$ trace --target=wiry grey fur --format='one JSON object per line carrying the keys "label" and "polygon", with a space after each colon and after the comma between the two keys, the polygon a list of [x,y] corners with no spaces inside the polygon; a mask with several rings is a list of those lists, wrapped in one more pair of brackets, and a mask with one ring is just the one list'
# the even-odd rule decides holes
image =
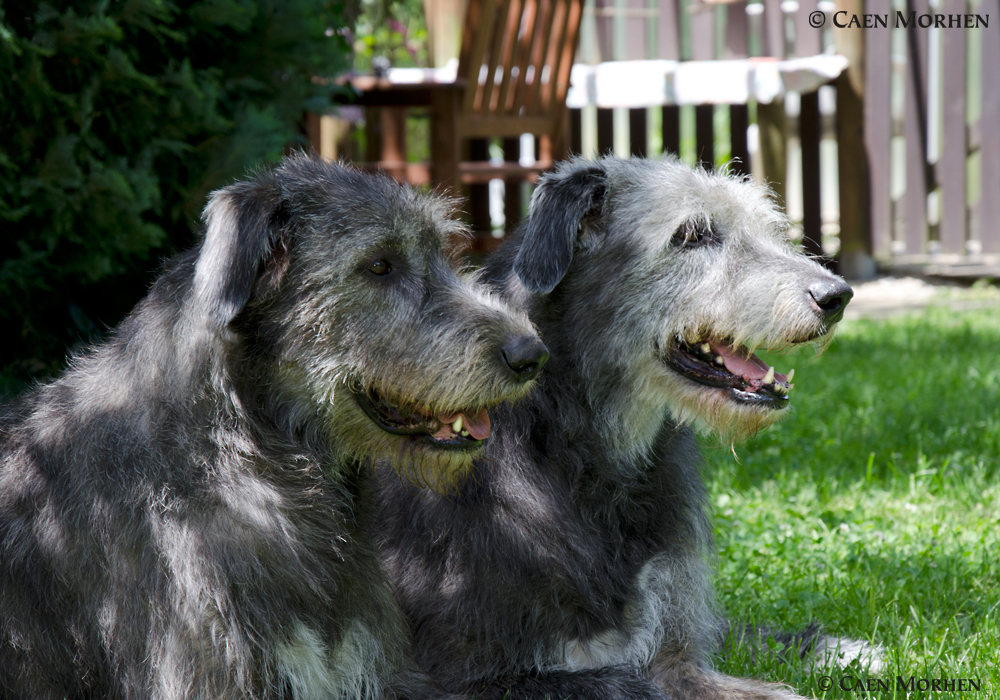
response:
{"label": "wiry grey fur", "polygon": [[[206,235],[199,245],[171,261],[148,295],[105,342],[74,358],[64,374],[0,411],[0,697],[6,700],[313,698],[425,697],[438,692],[411,668],[405,626],[370,543],[356,525],[367,504],[355,500],[364,459],[381,457],[417,479],[448,481],[469,466],[473,452],[444,450],[384,431],[361,411],[354,392],[376,388],[384,395],[442,412],[487,407],[525,392],[525,378],[505,367],[500,349],[512,341],[538,341],[527,319],[456,271],[446,250],[461,227],[450,218],[448,202],[309,157],[297,155],[278,167],[215,193],[205,211]],[[392,266],[383,276],[370,271],[381,260]]]}
{"label": "wiry grey fur", "polygon": [[[496,411],[494,437],[468,480],[449,496],[417,492],[389,479],[373,485],[380,503],[370,521],[414,632],[417,659],[422,668],[451,691],[472,691],[484,699],[775,699],[795,697],[783,687],[722,675],[710,669],[720,626],[714,611],[711,564],[712,541],[697,444],[690,423],[699,423],[730,439],[770,424],[778,412],[762,405],[737,404],[728,390],[698,384],[667,366],[663,356],[676,340],[731,339],[750,346],[780,348],[803,342],[825,343],[837,315],[818,306],[809,289],[830,288],[849,299],[850,288],[788,242],[786,221],[761,188],[734,178],[691,169],[674,160],[606,160],[565,164],[539,182],[525,230],[487,262],[487,279],[508,298],[526,307],[552,357],[529,398]],[[695,229],[703,239],[684,240]]]}

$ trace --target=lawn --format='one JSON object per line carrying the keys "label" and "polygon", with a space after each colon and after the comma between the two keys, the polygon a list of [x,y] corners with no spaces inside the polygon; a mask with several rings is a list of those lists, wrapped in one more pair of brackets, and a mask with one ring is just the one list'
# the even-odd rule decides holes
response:
{"label": "lawn", "polygon": [[[791,414],[776,426],[732,451],[706,443],[708,480],[717,530],[720,606],[733,618],[795,630],[815,619],[830,633],[875,641],[887,649],[886,669],[810,670],[802,662],[781,663],[740,649],[719,661],[720,671],[787,682],[802,694],[828,698],[863,697],[865,692],[840,690],[868,679],[888,681],[892,690],[869,693],[872,697],[905,697],[895,679],[957,679],[979,679],[982,690],[971,697],[1000,697],[1000,459],[1000,311],[993,309],[956,313],[937,307],[914,317],[844,322],[831,348],[819,358],[811,351],[769,359],[781,371],[796,368]],[[909,693],[918,697],[967,696],[957,692]]]}

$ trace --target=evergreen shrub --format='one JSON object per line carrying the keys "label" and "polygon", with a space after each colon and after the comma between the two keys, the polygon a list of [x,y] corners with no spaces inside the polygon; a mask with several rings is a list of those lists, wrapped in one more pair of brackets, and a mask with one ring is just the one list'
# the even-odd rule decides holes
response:
{"label": "evergreen shrub", "polygon": [[58,372],[70,347],[93,338],[117,323],[146,291],[161,258],[191,244],[199,227],[199,214],[210,191],[244,175],[248,168],[279,158],[287,149],[304,144],[302,124],[305,110],[328,110],[335,87],[313,77],[334,75],[348,68],[347,8],[330,0],[100,0],[42,3],[13,1],[0,4],[0,318],[0,393],[12,394],[32,378]]}

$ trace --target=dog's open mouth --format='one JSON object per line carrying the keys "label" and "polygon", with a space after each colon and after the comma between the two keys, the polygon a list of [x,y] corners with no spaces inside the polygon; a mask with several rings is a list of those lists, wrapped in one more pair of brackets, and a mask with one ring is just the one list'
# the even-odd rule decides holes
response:
{"label": "dog's open mouth", "polygon": [[392,401],[373,388],[354,391],[358,404],[371,420],[384,430],[395,435],[411,436],[435,447],[449,449],[471,449],[479,446],[490,436],[491,430],[490,418],[487,409],[473,409],[435,414],[417,404]]}
{"label": "dog's open mouth", "polygon": [[694,344],[689,344],[678,338],[663,355],[664,361],[673,369],[690,380],[709,387],[730,389],[732,398],[736,401],[779,410],[789,405],[788,394],[793,387],[792,381],[794,370],[790,370],[787,375],[778,373],[744,346],[735,347],[724,342],[707,340]]}

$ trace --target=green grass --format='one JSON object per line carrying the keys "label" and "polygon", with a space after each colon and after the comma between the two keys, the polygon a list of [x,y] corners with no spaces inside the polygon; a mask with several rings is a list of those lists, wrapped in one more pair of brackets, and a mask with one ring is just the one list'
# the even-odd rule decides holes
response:
{"label": "green grass", "polygon": [[[769,359],[781,371],[796,367],[791,413],[781,423],[736,449],[738,462],[727,447],[708,447],[707,477],[714,509],[719,557],[718,592],[721,606],[732,618],[794,630],[815,619],[829,632],[878,642],[888,651],[887,668],[881,672],[808,670],[803,663],[753,659],[744,648],[719,661],[720,671],[786,682],[803,694],[829,698],[862,697],[865,693],[837,689],[841,676],[983,679],[983,691],[973,697],[1000,697],[1000,626],[997,622],[1000,600],[1000,311],[995,309],[957,313],[936,307],[920,315],[880,321],[844,322],[831,349],[816,359],[811,351]],[[824,693],[822,675],[833,676],[836,687]],[[929,692],[912,696],[949,697],[969,694]],[[868,694],[875,697],[904,697],[895,690]]]}

